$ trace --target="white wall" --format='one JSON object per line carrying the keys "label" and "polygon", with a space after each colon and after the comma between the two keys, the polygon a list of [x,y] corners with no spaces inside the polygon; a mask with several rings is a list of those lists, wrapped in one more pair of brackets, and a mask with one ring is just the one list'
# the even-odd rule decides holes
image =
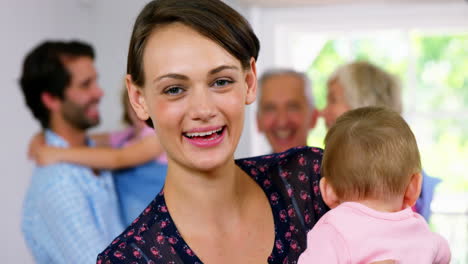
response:
{"label": "white wall", "polygon": [[96,23],[93,28],[93,32],[94,36],[93,41],[97,54],[96,66],[99,72],[100,78],[100,83],[105,92],[101,105],[102,122],[98,130],[108,131],[118,128],[120,124],[122,110],[120,93],[123,88],[123,81],[126,71],[126,63],[129,41],[134,21],[139,12],[149,0],[134,0],[130,1],[120,0],[100,0],[95,2],[94,7]]}
{"label": "white wall", "polygon": [[23,98],[17,83],[24,54],[45,38],[78,38],[86,40],[90,39],[89,31],[94,15],[93,10],[85,6],[79,1],[47,0],[38,1],[34,0],[9,0],[0,2],[0,31],[2,35],[2,42],[0,50],[1,66],[0,77],[3,94],[0,98],[0,120],[2,120],[0,143],[0,170],[2,174],[0,181],[0,225],[2,229],[0,240],[0,259],[2,263],[33,263],[25,246],[20,229],[21,208],[23,197],[31,176],[32,164],[26,160],[27,143],[32,134],[39,129],[37,122],[33,120],[30,113],[25,106]]}

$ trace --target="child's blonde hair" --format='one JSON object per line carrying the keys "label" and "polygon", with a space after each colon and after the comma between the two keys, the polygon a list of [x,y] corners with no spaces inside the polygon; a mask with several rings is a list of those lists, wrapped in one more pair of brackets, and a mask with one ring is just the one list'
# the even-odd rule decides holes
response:
{"label": "child's blonde hair", "polygon": [[388,200],[400,195],[404,194],[412,174],[421,172],[420,156],[416,140],[411,130],[400,114],[390,109],[379,107],[363,107],[348,112],[342,115],[328,132],[325,139],[325,147],[322,165],[322,174],[332,186],[338,198],[350,201],[364,199],[379,199]]}

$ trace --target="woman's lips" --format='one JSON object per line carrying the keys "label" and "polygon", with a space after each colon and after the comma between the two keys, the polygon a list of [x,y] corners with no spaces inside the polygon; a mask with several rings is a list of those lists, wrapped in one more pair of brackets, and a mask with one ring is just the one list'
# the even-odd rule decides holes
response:
{"label": "woman's lips", "polygon": [[185,139],[186,140],[193,145],[204,148],[213,147],[218,145],[221,143],[225,136],[225,126],[215,129],[202,131],[192,132],[187,132],[183,134]]}

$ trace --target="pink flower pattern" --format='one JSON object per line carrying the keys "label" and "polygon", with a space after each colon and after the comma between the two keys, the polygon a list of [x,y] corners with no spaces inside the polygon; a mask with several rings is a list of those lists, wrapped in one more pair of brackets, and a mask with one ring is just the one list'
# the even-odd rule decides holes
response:
{"label": "pink flower pattern", "polygon": [[[322,215],[330,209],[324,204],[319,188],[320,172],[320,165],[322,157],[322,150],[317,148],[303,147],[297,147],[282,153],[244,159],[236,160],[236,164],[254,179],[264,191],[269,200],[273,212],[275,227],[275,239],[271,254],[267,259],[268,263],[296,264],[299,256],[306,247],[306,234],[315,224]],[[164,192],[162,190],[134,222],[97,257],[97,264],[130,264],[134,263],[175,264],[187,263],[192,264],[201,264],[201,261],[179,233],[169,213],[164,197]]]}

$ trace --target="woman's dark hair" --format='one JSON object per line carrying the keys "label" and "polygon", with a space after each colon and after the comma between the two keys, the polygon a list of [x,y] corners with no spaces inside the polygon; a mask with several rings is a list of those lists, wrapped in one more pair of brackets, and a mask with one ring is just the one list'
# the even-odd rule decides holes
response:
{"label": "woman's dark hair", "polygon": [[123,108],[122,117],[122,121],[125,125],[132,126],[134,125],[130,117],[129,108],[131,108],[127,90],[125,86],[124,86],[121,93],[121,101]]}
{"label": "woman's dark hair", "polygon": [[156,27],[176,22],[181,23],[189,27],[218,44],[240,61],[245,70],[249,67],[251,58],[257,59],[260,47],[259,41],[247,20],[236,11],[221,1],[219,0],[153,0],[146,5],[140,13],[135,22],[130,42],[128,55],[127,72],[131,77],[134,84],[140,87],[144,85],[143,53],[148,39]]}
{"label": "woman's dark hair", "polygon": [[70,83],[71,79],[71,75],[68,71],[63,63],[64,59],[70,59],[81,57],[89,57],[94,60],[94,50],[89,44],[77,41],[66,42],[58,41],[46,41],[34,48],[26,57],[24,61],[21,76],[19,82],[27,105],[33,115],[40,123],[43,128],[49,128],[49,112],[42,102],[41,97],[42,93],[46,92],[53,96],[63,99],[65,89]]}

